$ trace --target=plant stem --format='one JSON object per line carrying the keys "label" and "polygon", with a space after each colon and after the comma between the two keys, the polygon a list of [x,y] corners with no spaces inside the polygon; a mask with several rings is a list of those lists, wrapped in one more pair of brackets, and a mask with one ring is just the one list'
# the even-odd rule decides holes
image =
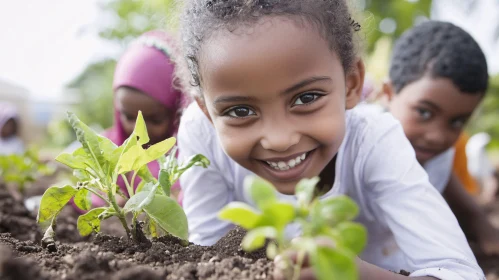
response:
{"label": "plant stem", "polygon": [[128,193],[129,197],[132,197],[133,195],[133,189],[130,185],[127,178],[124,174],[121,174],[123,180],[124,180]]}
{"label": "plant stem", "polygon": [[94,194],[109,204],[111,204],[110,201],[96,191],[86,186],[84,187],[83,188]]}
{"label": "plant stem", "polygon": [[131,189],[132,193],[131,191],[130,197],[134,195],[135,179],[137,174],[138,173],[134,171],[132,176],[131,185],[132,186]]}
{"label": "plant stem", "polygon": [[138,213],[133,212],[135,213],[133,213],[132,224],[132,237],[135,242],[138,242],[137,235],[137,221]]}
{"label": "plant stem", "polygon": [[129,228],[128,227],[124,214],[121,209],[118,205],[115,197],[109,189],[108,194],[108,196],[110,203],[113,207],[115,211],[117,214],[117,216],[122,224],[127,234],[128,238],[132,237],[131,236],[131,233]]}
{"label": "plant stem", "polygon": [[297,263],[294,265],[293,276],[292,280],[296,280],[300,279],[300,273],[303,263],[305,256],[305,251],[301,250],[298,253],[297,259]]}

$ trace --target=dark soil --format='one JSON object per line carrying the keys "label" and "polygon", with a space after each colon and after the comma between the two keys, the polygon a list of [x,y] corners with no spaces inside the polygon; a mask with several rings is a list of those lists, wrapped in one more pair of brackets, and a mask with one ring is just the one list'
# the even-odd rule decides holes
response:
{"label": "dark soil", "polygon": [[[123,234],[122,226],[114,219],[109,219],[102,227],[105,234],[99,234],[92,237],[80,237],[76,228],[77,214],[70,206],[62,212],[58,220],[56,232],[58,240],[56,252],[50,252],[39,245],[41,236],[36,225],[36,216],[25,209],[22,203],[13,199],[8,192],[0,187],[0,280],[6,279],[19,280],[30,279],[52,280],[65,279],[72,280],[109,279],[113,280],[206,279],[272,279],[271,274],[274,264],[265,258],[265,252],[262,250],[248,254],[239,246],[246,231],[236,228],[230,232],[214,246],[206,247],[194,245],[183,246],[179,240],[173,237],[164,237],[142,245],[131,244]],[[499,280],[499,258],[477,257],[489,280]],[[499,202],[488,209],[492,222],[499,227]]]}

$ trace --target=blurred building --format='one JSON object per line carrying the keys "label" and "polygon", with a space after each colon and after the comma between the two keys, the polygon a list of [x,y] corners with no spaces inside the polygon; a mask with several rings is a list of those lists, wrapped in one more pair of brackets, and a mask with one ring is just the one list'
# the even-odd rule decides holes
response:
{"label": "blurred building", "polygon": [[77,98],[69,99],[66,97],[71,96],[77,97],[77,94],[62,94],[65,98],[59,97],[55,97],[39,99],[33,97],[28,90],[14,83],[0,78],[0,101],[12,102],[18,109],[20,114],[21,130],[21,137],[28,143],[33,143],[40,140],[45,134],[47,126],[52,120],[64,117],[65,112],[69,110],[74,105],[78,103]]}

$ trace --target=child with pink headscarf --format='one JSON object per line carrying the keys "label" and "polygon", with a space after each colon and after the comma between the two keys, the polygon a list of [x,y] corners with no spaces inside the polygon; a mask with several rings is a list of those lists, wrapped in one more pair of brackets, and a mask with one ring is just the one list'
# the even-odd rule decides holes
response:
{"label": "child with pink headscarf", "polygon": [[[131,44],[119,60],[115,70],[113,83],[114,99],[114,125],[102,134],[119,146],[130,136],[133,131],[138,112],[142,112],[150,139],[149,146],[163,140],[176,135],[180,117],[180,112],[184,104],[184,95],[174,87],[174,79],[175,65],[172,59],[173,46],[172,39],[165,33],[158,31],[152,31],[144,34]],[[159,170],[159,164],[154,161],[147,165],[153,175],[157,177]],[[117,182],[124,194],[129,194],[123,181],[120,177]],[[91,201],[94,207],[105,204],[95,195]],[[172,187],[172,193],[176,193],[180,189],[178,183]],[[140,182],[140,178],[136,178],[134,189]]]}
{"label": "child with pink headscarf", "polygon": [[19,117],[18,112],[15,106],[9,103],[5,102],[0,102],[0,155],[18,154],[22,154],[24,151],[24,146],[23,142],[18,135],[18,125]]}

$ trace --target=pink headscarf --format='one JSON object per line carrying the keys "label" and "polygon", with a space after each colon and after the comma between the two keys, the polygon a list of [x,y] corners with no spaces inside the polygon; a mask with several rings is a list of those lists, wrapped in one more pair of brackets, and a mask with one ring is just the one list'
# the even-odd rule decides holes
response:
{"label": "pink headscarf", "polygon": [[[148,95],[162,104],[168,109],[176,113],[169,128],[169,136],[175,136],[178,130],[179,118],[179,113],[185,104],[184,95],[178,90],[173,87],[175,65],[172,60],[173,44],[172,40],[166,33],[159,31],[151,31],[144,34],[134,41],[119,60],[115,70],[113,85],[114,93],[119,88],[125,86],[136,89]],[[120,119],[120,113],[116,108],[115,103],[114,114],[114,125],[103,134],[117,145],[123,144],[127,137]],[[148,164],[148,168],[156,178],[160,169],[158,163],[155,161]],[[117,183],[125,194],[129,194],[121,177]],[[139,185],[140,178],[136,177],[134,189]],[[94,206],[103,203],[94,198],[93,200]],[[171,188],[174,189],[179,189],[178,183]]]}

